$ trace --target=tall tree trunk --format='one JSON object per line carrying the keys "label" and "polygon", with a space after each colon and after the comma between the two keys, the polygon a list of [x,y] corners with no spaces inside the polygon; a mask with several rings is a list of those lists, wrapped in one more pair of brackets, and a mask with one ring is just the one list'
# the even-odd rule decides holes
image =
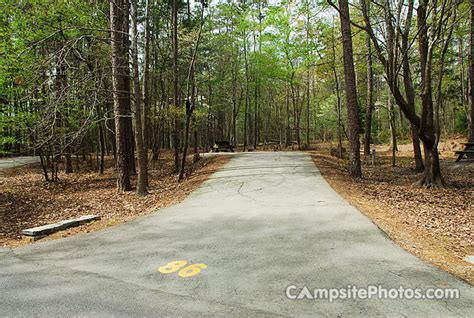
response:
{"label": "tall tree trunk", "polygon": [[364,147],[364,156],[367,157],[370,155],[370,151],[372,124],[373,97],[373,73],[372,52],[370,38],[367,38],[366,44],[367,48],[367,92],[366,103],[365,124]]}
{"label": "tall tree trunk", "polygon": [[100,155],[99,170],[99,174],[103,174],[104,173],[105,153],[105,139],[104,132],[103,128],[102,123],[99,122],[99,145]]}
{"label": "tall tree trunk", "polygon": [[310,143],[310,70],[308,67],[307,74],[306,93],[306,146],[309,147]]}
{"label": "tall tree trunk", "polygon": [[336,63],[336,45],[335,36],[333,32],[332,37],[332,64],[331,66],[334,77],[335,84],[334,88],[334,92],[336,95],[336,103],[335,108],[336,106],[337,122],[337,129],[338,147],[337,151],[338,151],[339,158],[343,158],[342,135],[342,107],[341,103],[340,84],[339,77],[337,72]]}
{"label": "tall tree trunk", "polygon": [[135,146],[132,120],[131,101],[131,86],[130,63],[130,40],[129,36],[130,16],[130,0],[124,0],[125,5],[124,8],[124,18],[122,35],[123,39],[123,43],[124,47],[123,56],[126,60],[126,65],[124,69],[125,74],[124,79],[124,88],[128,95],[128,97],[125,102],[125,108],[126,114],[124,117],[126,124],[127,147],[126,150],[126,163],[128,167],[130,175],[136,174],[135,159],[134,151]]}
{"label": "tall tree trunk", "polygon": [[286,91],[285,97],[286,115],[286,129],[285,146],[288,147],[289,147],[292,142],[292,137],[290,125],[290,120],[289,101],[289,94],[288,85],[285,85]]}
{"label": "tall tree trunk", "polygon": [[144,144],[142,120],[142,112],[140,88],[139,77],[138,52],[138,31],[137,24],[138,12],[137,14],[138,6],[138,0],[131,0],[131,19],[132,24],[131,31],[131,36],[132,46],[131,50],[132,54],[133,76],[134,107],[135,137],[135,146],[137,154],[137,164],[138,168],[137,185],[137,194],[144,197],[147,193],[147,176],[148,172],[146,163],[147,159],[147,155],[145,151]]}
{"label": "tall tree trunk", "polygon": [[[56,59],[56,67],[55,94],[57,106],[55,112],[55,116],[56,118],[53,129],[56,134],[62,131],[66,126],[66,119],[64,118],[66,114],[61,113],[60,109],[64,109],[66,105],[67,97],[65,92],[67,84],[66,70],[66,66],[64,53],[65,47],[60,47]],[[65,149],[64,145],[68,142],[65,137],[63,137],[53,144],[53,152],[51,169],[52,167],[52,181],[58,181],[58,165],[61,160],[61,155]],[[16,100],[13,95],[13,104]],[[9,143],[9,149],[11,146]]]}
{"label": "tall tree trunk", "polygon": [[469,47],[470,51],[469,58],[469,101],[468,124],[468,142],[474,142],[474,48],[473,44],[474,38],[473,40],[474,34],[474,1],[471,0],[470,11],[470,26]]}
{"label": "tall tree trunk", "polygon": [[[189,139],[189,133],[191,120],[195,101],[194,100],[195,96],[191,96],[192,101],[189,100],[189,97],[186,101],[186,112],[185,133],[183,143],[184,143],[183,147],[183,151],[182,155],[180,173],[179,171],[178,181],[181,181],[184,177],[185,170],[186,164],[186,159],[188,147]],[[194,84],[193,82],[193,88],[192,88],[194,91]]]}
{"label": "tall tree trunk", "polygon": [[391,139],[390,145],[391,143],[392,159],[392,167],[395,167],[396,163],[396,152],[398,151],[397,144],[396,126],[395,117],[395,113],[392,100],[392,96],[390,95],[389,94],[388,101],[389,122]]}
{"label": "tall tree trunk", "polygon": [[244,53],[245,73],[245,100],[244,121],[243,142],[243,150],[245,153],[248,143],[248,131],[247,127],[248,119],[249,106],[250,102],[249,89],[249,69],[247,51],[247,35],[245,29],[244,32],[244,39],[243,43],[244,47],[243,49]]}
{"label": "tall tree trunk", "polygon": [[100,157],[99,166],[99,174],[103,174],[104,172],[105,151],[105,137],[103,124],[102,119],[102,115],[101,110],[99,104],[97,104],[96,109],[96,113],[98,120],[97,124],[98,128],[99,153]]}
{"label": "tall tree trunk", "polygon": [[[310,143],[310,103],[311,105],[310,96],[310,87],[311,69],[309,65],[307,66],[306,83],[306,146],[309,147]],[[306,44],[309,48],[310,28],[310,16],[311,14],[310,10],[309,1],[308,0],[305,4],[306,14]],[[310,53],[312,53],[311,51],[310,49]]]}
{"label": "tall tree trunk", "polygon": [[[412,18],[413,8],[413,0],[409,0],[408,5],[408,10],[405,29],[403,31],[401,40],[402,42],[402,52],[404,55],[402,58],[403,77],[403,81],[405,90],[406,100],[409,108],[415,110],[415,92],[413,84],[408,56],[409,42],[409,36]],[[424,172],[424,167],[421,149],[420,144],[419,132],[419,128],[410,120],[410,127],[413,147],[415,163],[415,172]]]}
{"label": "tall tree trunk", "polygon": [[[143,115],[142,119],[143,133],[143,150],[145,154],[145,161],[143,164],[144,168],[148,171],[148,150],[151,143],[151,122],[149,117],[150,103],[150,24],[151,4],[150,0],[146,0],[145,15],[145,45],[144,49],[143,72],[143,109],[142,113]],[[148,172],[142,176],[144,178],[143,182],[146,186],[147,189],[149,184],[148,177]]]}
{"label": "tall tree trunk", "polygon": [[[441,174],[437,144],[439,139],[439,135],[434,123],[433,112],[432,83],[432,69],[433,47],[437,41],[430,41],[427,30],[435,24],[438,28],[431,33],[439,34],[441,31],[438,27],[446,24],[441,22],[446,18],[442,12],[438,15],[432,15],[434,22],[427,23],[432,20],[427,18],[428,6],[428,0],[422,0],[418,2],[417,13],[417,27],[418,49],[420,57],[422,113],[420,118],[416,113],[415,109],[409,101],[405,100],[398,85],[398,80],[397,75],[392,66],[391,61],[386,59],[372,26],[367,8],[363,1],[361,1],[365,24],[365,29],[368,33],[376,50],[378,57],[385,70],[387,80],[392,93],[397,103],[409,121],[419,130],[420,138],[424,144],[425,162],[424,177],[417,182],[417,185],[427,187],[443,187],[443,182]],[[385,25],[389,35],[394,33],[394,27],[390,12],[386,11]],[[414,3],[414,0],[408,0],[407,21],[410,21]],[[406,23],[407,27],[406,26],[403,37],[405,41],[407,38],[410,23]],[[404,62],[408,63],[407,53],[409,52],[404,48]],[[386,0],[384,6],[385,10],[389,10],[390,1]],[[387,52],[389,57],[395,53],[388,49]]]}
{"label": "tall tree trunk", "polygon": [[[466,98],[468,94],[465,92],[469,90],[467,87],[465,79],[464,60],[464,54],[463,35],[459,35],[458,44],[458,60],[460,80],[461,84],[460,89],[461,89],[460,100],[461,109],[463,110],[467,110],[466,105]],[[457,109],[453,108],[452,119],[453,119],[452,124],[452,128],[451,133],[454,134],[456,130],[456,125],[455,121],[456,115],[456,110]]]}
{"label": "tall tree trunk", "polygon": [[236,129],[237,121],[237,114],[238,116],[237,109],[237,72],[238,74],[237,64],[234,60],[233,62],[232,71],[232,115],[231,132],[231,136],[230,141],[233,146],[236,147],[237,143]]}
{"label": "tall tree trunk", "polygon": [[425,24],[428,5],[428,0],[421,0],[417,10],[418,38],[418,48],[420,56],[421,72],[421,88],[422,110],[422,116],[420,126],[420,134],[422,134],[425,157],[425,166],[424,177],[416,185],[427,187],[444,187],[444,182],[441,175],[441,171],[439,161],[439,156],[437,147],[438,139],[436,136],[436,130],[434,120],[434,112],[432,92],[432,50],[429,43],[427,26]]}
{"label": "tall tree trunk", "polygon": [[200,26],[199,31],[193,51],[191,48],[191,59],[188,72],[187,79],[187,90],[186,111],[186,115],[185,130],[183,150],[183,155],[181,163],[181,167],[178,179],[180,182],[184,177],[185,168],[186,162],[186,158],[190,136],[189,135],[191,121],[196,102],[196,93],[195,70],[195,63],[197,58],[197,54],[199,47],[204,21],[204,7],[205,5],[203,1],[202,3],[200,19]]}
{"label": "tall tree trunk", "polygon": [[197,162],[201,158],[199,153],[198,140],[198,128],[196,122],[196,118],[194,115],[192,119],[193,133],[193,147],[194,151],[193,162]]}
{"label": "tall tree trunk", "polygon": [[112,71],[113,99],[115,122],[116,156],[117,182],[117,188],[119,192],[127,191],[131,190],[129,174],[129,167],[127,164],[128,134],[126,116],[128,115],[126,107],[130,99],[129,92],[125,90],[125,77],[127,76],[126,69],[128,69],[128,62],[126,56],[123,32],[125,32],[124,24],[125,20],[125,12],[128,12],[126,0],[110,0],[111,39],[112,57]]}
{"label": "tall tree trunk", "polygon": [[290,80],[290,85],[293,109],[294,117],[294,124],[296,137],[297,141],[298,149],[301,149],[300,131],[300,127],[298,112],[297,108],[299,107],[298,105],[296,91],[295,92],[294,79],[295,73],[293,70]]}
{"label": "tall tree trunk", "polygon": [[[178,34],[177,36],[178,28],[178,0],[172,0],[172,45],[173,57],[172,61],[173,65],[173,101],[175,109],[176,110],[180,108],[179,89],[179,80],[178,57]],[[177,112],[175,111],[173,113],[173,122],[172,135],[174,151],[174,172],[179,172],[179,140],[178,131],[179,125]]]}
{"label": "tall tree trunk", "polygon": [[42,148],[41,148],[38,149],[38,154],[40,158],[40,162],[42,167],[44,177],[46,182],[49,182],[50,180],[48,175],[47,160],[47,155],[45,159],[45,154],[44,156]]}
{"label": "tall tree trunk", "polygon": [[341,29],[342,33],[343,51],[345,76],[346,94],[348,120],[349,150],[350,172],[353,177],[362,177],[360,155],[359,133],[358,112],[358,107],[355,72],[354,67],[352,41],[351,28],[350,21],[348,0],[339,0]]}

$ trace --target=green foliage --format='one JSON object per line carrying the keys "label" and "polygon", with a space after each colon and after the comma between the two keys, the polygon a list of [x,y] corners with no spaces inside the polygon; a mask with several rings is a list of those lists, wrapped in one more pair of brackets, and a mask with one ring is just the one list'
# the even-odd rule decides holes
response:
{"label": "green foliage", "polygon": [[[224,1],[210,2],[206,8],[202,37],[195,66],[196,107],[192,129],[199,129],[203,141],[210,132],[231,139],[233,116],[236,111],[236,141],[242,143],[245,130],[249,140],[256,135],[255,129],[259,129],[260,141],[284,139],[288,129],[293,141],[298,128],[304,136],[307,128],[312,138],[337,138],[338,121],[337,110],[337,95],[342,103],[341,124],[346,123],[346,116],[341,35],[337,14],[325,1]],[[108,117],[108,124],[113,123],[111,93],[111,62],[109,38],[109,3],[102,1],[3,0],[0,6],[0,151],[11,151],[12,144],[19,143],[25,148],[57,148],[62,153],[67,144],[72,144],[78,149],[83,146],[86,137],[96,143],[98,125]],[[434,47],[433,79],[443,74],[440,116],[443,131],[466,133],[467,101],[460,90],[467,88],[468,24],[469,3],[463,2],[457,6],[458,16],[448,48],[444,70],[435,62],[441,58],[440,45]],[[151,1],[151,103],[149,115],[151,123],[168,135],[173,118],[184,119],[184,105],[171,105],[173,76],[170,34],[170,1]],[[193,3],[188,14],[187,1],[179,1],[179,71],[178,78],[181,101],[186,100],[189,65],[200,25],[200,5]],[[367,87],[366,43],[367,34],[354,27],[353,36],[361,132],[365,119]],[[374,103],[382,106],[387,100],[383,66],[373,53]],[[420,64],[414,32],[409,38],[413,45],[407,55],[411,64],[416,93],[417,112],[420,113]],[[388,141],[388,112],[380,107],[373,112],[373,134],[376,141]],[[140,0],[139,16],[140,74],[142,74],[144,46],[143,29],[145,2]],[[355,4],[351,9],[351,17],[356,23],[363,24],[360,10]],[[371,6],[370,16],[376,20],[384,15],[382,6]],[[408,123],[397,118],[400,132],[409,132]],[[56,75],[62,67],[64,79]],[[435,84],[432,90],[436,98],[438,89]],[[379,35],[383,42],[383,31]]]}

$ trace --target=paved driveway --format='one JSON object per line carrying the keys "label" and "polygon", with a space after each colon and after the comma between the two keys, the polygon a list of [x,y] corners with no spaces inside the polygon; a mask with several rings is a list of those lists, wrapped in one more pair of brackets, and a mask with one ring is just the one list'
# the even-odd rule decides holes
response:
{"label": "paved driveway", "polygon": [[[473,314],[474,292],[468,284],[419,260],[393,243],[369,220],[335,193],[325,181],[307,154],[277,152],[239,154],[183,202],[132,222],[97,232],[54,241],[44,242],[13,250],[0,251],[0,316],[217,316],[265,316],[406,315],[467,316]],[[424,291],[430,288],[453,288],[459,290],[461,298],[451,300],[362,299],[336,300],[288,299],[285,290],[293,285],[287,292],[294,298],[305,285],[311,290],[315,288],[345,288],[349,285],[360,288],[378,284],[385,288],[418,288]]]}
{"label": "paved driveway", "polygon": [[39,157],[29,156],[21,156],[23,157],[0,158],[0,170],[30,164],[37,163],[41,162]]}

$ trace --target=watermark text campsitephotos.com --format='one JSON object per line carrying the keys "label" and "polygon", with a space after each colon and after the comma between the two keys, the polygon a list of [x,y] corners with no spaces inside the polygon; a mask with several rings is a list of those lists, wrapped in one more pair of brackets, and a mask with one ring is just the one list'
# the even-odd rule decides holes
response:
{"label": "watermark text campsitephotos.com", "polygon": [[386,288],[380,285],[370,285],[366,287],[361,287],[350,285],[344,288],[317,288],[311,289],[306,286],[299,287],[295,285],[290,285],[285,289],[286,298],[293,300],[325,300],[332,302],[336,300],[357,299],[402,299],[407,300],[438,299],[458,299],[460,295],[459,289],[439,288],[428,288],[424,289],[418,288],[407,288],[400,286],[397,288]]}

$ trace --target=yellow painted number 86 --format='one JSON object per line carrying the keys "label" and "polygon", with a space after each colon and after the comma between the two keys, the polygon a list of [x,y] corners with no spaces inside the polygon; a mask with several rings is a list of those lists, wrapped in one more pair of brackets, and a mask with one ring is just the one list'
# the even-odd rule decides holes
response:
{"label": "yellow painted number 86", "polygon": [[180,277],[185,278],[194,276],[200,273],[202,269],[208,268],[207,267],[207,265],[202,263],[198,264],[193,264],[186,267],[185,266],[189,263],[186,261],[174,261],[160,267],[158,270],[161,273],[166,274],[170,274],[175,272],[179,270],[178,275]]}

